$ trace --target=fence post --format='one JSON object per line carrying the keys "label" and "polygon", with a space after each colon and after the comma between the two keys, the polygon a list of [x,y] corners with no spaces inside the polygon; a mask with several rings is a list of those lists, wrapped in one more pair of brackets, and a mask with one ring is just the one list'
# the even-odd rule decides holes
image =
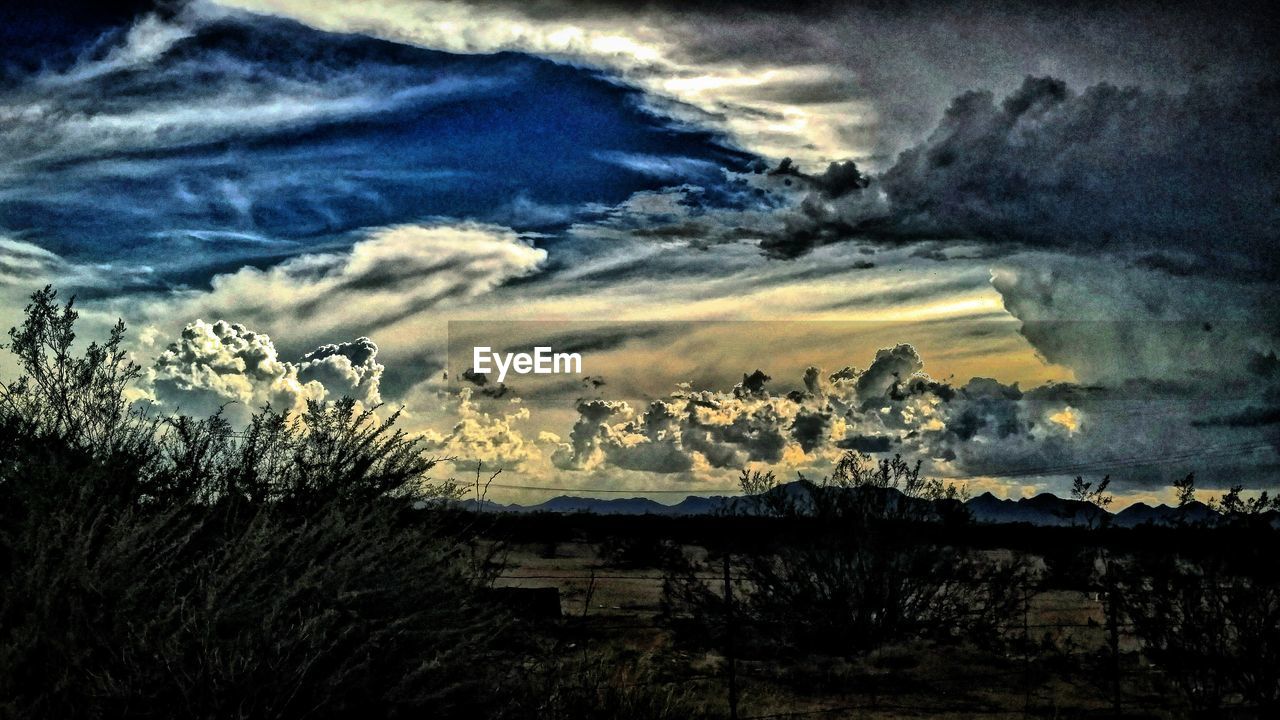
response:
{"label": "fence post", "polygon": [[1122,714],[1121,688],[1121,669],[1119,639],[1118,600],[1113,582],[1108,575],[1105,594],[1107,609],[1108,637],[1112,660],[1113,694],[1113,713],[1117,718]]}
{"label": "fence post", "polygon": [[1029,717],[1032,691],[1031,650],[1031,643],[1029,617],[1031,588],[1024,584],[1023,591],[1024,629],[1024,717]]}
{"label": "fence post", "polygon": [[728,701],[731,720],[738,720],[738,697],[736,677],[736,660],[734,652],[733,639],[734,632],[733,619],[734,614],[731,578],[731,565],[730,554],[726,552],[723,558],[724,591],[726,619],[725,624],[725,639],[724,644],[727,666]]}

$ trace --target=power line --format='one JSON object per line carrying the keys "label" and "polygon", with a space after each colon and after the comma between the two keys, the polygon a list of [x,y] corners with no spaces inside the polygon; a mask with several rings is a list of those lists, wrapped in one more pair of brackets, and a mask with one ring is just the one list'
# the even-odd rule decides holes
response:
{"label": "power line", "polygon": [[1123,469],[1148,465],[1159,465],[1201,459],[1211,459],[1272,447],[1269,441],[1255,440],[1211,446],[1204,446],[1175,453],[1152,454],[1105,460],[1098,460],[1069,464],[1049,465],[987,473],[976,473],[948,478],[954,480],[963,480],[987,477],[1020,477],[1104,471],[1114,469]]}

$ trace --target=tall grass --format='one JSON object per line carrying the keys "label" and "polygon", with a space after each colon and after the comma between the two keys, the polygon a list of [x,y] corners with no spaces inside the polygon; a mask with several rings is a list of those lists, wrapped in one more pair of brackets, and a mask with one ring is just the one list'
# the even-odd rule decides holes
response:
{"label": "tall grass", "polygon": [[10,347],[23,373],[0,390],[0,716],[19,718],[121,717],[210,718],[398,716],[474,717],[486,713],[502,699],[485,690],[495,659],[510,650],[502,615],[481,599],[487,576],[468,562],[468,537],[442,530],[431,500],[449,496],[450,486],[428,479],[436,463],[395,427],[395,415],[382,419],[350,400],[313,404],[299,417],[262,408],[244,432],[235,432],[223,418],[152,418],[127,402],[124,391],[140,372],[123,351],[124,325],[118,325],[105,342],[74,353],[76,310],[48,288],[34,295],[23,325],[10,331]]}

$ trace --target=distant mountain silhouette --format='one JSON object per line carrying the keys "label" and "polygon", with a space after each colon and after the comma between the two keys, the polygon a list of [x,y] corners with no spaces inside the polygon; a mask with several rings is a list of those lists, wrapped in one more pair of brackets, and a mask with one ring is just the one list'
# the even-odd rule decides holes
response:
{"label": "distant mountain silhouette", "polygon": [[631,498],[595,499],[570,496],[559,496],[538,505],[526,509],[530,511],[557,512],[561,513],[586,512],[605,515],[612,514],[638,515],[643,514],[668,514],[669,507],[650,499],[637,497]]}
{"label": "distant mountain silhouette", "polygon": [[456,501],[456,505],[465,509],[487,512],[535,513],[542,512],[567,514],[572,513],[590,513],[602,515],[638,515],[691,516],[716,514],[733,498],[721,496],[689,496],[672,506],[642,497],[606,499],[561,495],[541,503],[531,505],[503,504],[485,500],[477,504],[476,500],[464,498]]}
{"label": "distant mountain silhouette", "polygon": [[704,515],[713,514],[722,510],[731,499],[723,496],[702,497],[690,495],[679,503],[669,507],[670,514],[687,515]]}
{"label": "distant mountain silhouette", "polygon": [[996,498],[993,494],[987,492],[968,501],[966,507],[977,522],[994,523],[1027,523],[1043,526],[1067,526],[1075,524],[1097,524],[1103,516],[1110,515],[1106,511],[1090,503],[1062,498],[1049,493],[1043,493],[1033,497],[1016,500]]}
{"label": "distant mountain silhouette", "polygon": [[1205,524],[1214,522],[1220,516],[1204,503],[1194,501],[1184,506],[1174,507],[1163,504],[1153,507],[1143,503],[1135,503],[1116,514],[1114,522],[1118,527],[1134,527],[1145,525]]}
{"label": "distant mountain silhouette", "polygon": [[[1037,526],[1099,525],[1105,522],[1113,526],[1129,528],[1148,525],[1213,524],[1220,516],[1203,502],[1193,502],[1181,507],[1136,503],[1116,513],[1111,513],[1092,504],[1047,493],[1017,500],[996,498],[991,492],[986,492],[963,503],[973,520],[980,523],[1001,524],[1024,523]],[[535,505],[503,504],[485,500],[480,505],[481,511],[488,512],[536,513],[589,513],[601,515],[639,515],[684,516],[712,515],[724,511],[739,497],[689,495],[680,502],[670,505],[641,497],[605,499],[562,495]],[[803,505],[817,486],[806,479],[778,485],[769,492],[790,497]],[[906,499],[898,490],[864,488],[891,495]],[[476,501],[462,499],[457,504],[475,510]]]}

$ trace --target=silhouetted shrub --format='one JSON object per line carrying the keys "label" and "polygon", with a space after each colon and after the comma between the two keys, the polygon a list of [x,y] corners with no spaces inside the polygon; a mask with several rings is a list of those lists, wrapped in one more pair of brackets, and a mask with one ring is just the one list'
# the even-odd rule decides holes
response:
{"label": "silhouetted shrub", "polygon": [[23,326],[9,333],[22,375],[0,389],[0,716],[19,718],[118,717],[472,717],[489,713],[507,700],[486,689],[501,660],[506,623],[480,592],[490,577],[469,557],[469,537],[442,531],[432,499],[451,496],[451,486],[431,484],[426,476],[436,463],[394,427],[395,415],[382,420],[350,400],[312,404],[298,417],[262,408],[243,432],[235,432],[223,418],[152,418],[128,404],[124,390],[140,372],[123,351],[124,325],[116,325],[107,342],[73,356],[75,311],[48,288],[34,295]]}
{"label": "silhouetted shrub", "polygon": [[647,568],[665,568],[681,550],[671,541],[645,534],[636,535],[610,535],[603,539],[596,548],[597,555],[605,565],[624,569]]}
{"label": "silhouetted shrub", "polygon": [[731,554],[737,630],[727,629],[721,587],[714,580],[718,566],[688,562],[672,567],[668,574],[668,611],[676,616],[689,612],[704,623],[737,634],[739,642],[836,654],[857,654],[900,640],[916,637],[994,639],[997,627],[1018,602],[1023,570],[1019,564],[986,557],[964,548],[941,545],[912,537],[920,523],[956,523],[965,520],[957,489],[920,476],[918,463],[912,467],[898,457],[875,464],[867,454],[846,453],[830,476],[817,483],[803,481],[780,486],[771,473],[742,473],[743,498],[730,512],[777,519],[780,530],[764,542],[717,549]]}
{"label": "silhouetted shrub", "polygon": [[1228,561],[1222,558],[1151,555],[1138,558],[1125,566],[1119,595],[1122,611],[1143,643],[1143,653],[1174,682],[1200,717],[1216,717],[1235,697],[1273,717],[1280,711],[1280,567],[1271,548],[1240,548],[1240,555]]}

